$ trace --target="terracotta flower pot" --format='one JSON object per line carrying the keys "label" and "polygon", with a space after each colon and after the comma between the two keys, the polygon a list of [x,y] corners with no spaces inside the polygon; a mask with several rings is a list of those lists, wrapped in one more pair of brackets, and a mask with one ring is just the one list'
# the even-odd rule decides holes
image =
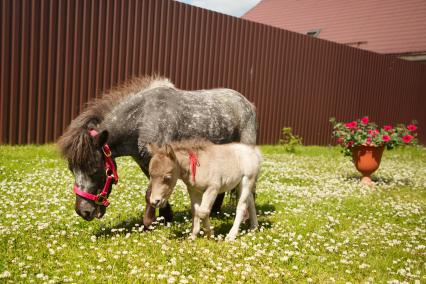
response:
{"label": "terracotta flower pot", "polygon": [[352,149],[352,155],[355,166],[359,172],[363,175],[361,182],[368,185],[372,184],[371,174],[377,170],[380,164],[384,148],[383,146],[379,147],[369,146],[357,146]]}

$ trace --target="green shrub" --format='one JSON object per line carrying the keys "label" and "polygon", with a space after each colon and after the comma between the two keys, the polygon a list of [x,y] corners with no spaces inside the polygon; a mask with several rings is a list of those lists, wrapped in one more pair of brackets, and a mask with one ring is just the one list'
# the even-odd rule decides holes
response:
{"label": "green shrub", "polygon": [[295,153],[296,149],[296,146],[302,145],[302,139],[300,136],[292,134],[292,128],[288,127],[284,127],[282,130],[282,139],[280,139],[279,144],[283,146],[286,152],[293,153]]}

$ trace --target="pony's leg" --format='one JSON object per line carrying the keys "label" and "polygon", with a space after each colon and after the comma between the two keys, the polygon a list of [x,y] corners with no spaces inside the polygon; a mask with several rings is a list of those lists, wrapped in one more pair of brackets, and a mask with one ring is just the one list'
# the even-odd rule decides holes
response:
{"label": "pony's leg", "polygon": [[192,232],[190,236],[190,239],[195,240],[196,237],[200,231],[200,219],[197,213],[196,214],[196,209],[200,206],[202,198],[202,194],[192,189],[193,190],[188,189],[188,191],[190,195],[191,203],[192,223]]}
{"label": "pony's leg", "polygon": [[253,230],[257,228],[258,226],[257,216],[256,211],[254,199],[254,193],[251,193],[248,198],[248,207],[250,219],[250,229]]}
{"label": "pony's leg", "polygon": [[171,222],[173,219],[173,213],[172,208],[169,202],[167,201],[164,207],[159,209],[159,216],[165,217],[164,218],[165,222]]}
{"label": "pony's leg", "polygon": [[[143,222],[145,230],[147,230],[155,220],[155,208],[151,205],[149,201],[151,192],[151,188],[148,186],[145,196],[146,205],[145,214],[143,220]],[[149,173],[147,169],[146,164],[142,158],[143,157],[133,157],[134,161],[138,164],[140,168],[147,178],[149,179]]]}
{"label": "pony's leg", "polygon": [[239,230],[239,228],[243,220],[243,218],[248,206],[248,198],[251,194],[250,190],[252,186],[253,182],[248,177],[244,176],[240,184],[240,195],[236,211],[236,215],[233,226],[232,227],[226,238],[227,241],[231,241],[235,240]]}
{"label": "pony's leg", "polygon": [[222,194],[218,194],[214,202],[213,206],[211,210],[211,214],[216,215],[214,214],[218,214],[218,212],[220,212],[222,204],[223,204],[224,196],[225,198],[225,193],[220,193]]}
{"label": "pony's leg", "polygon": [[149,201],[151,193],[151,187],[149,186],[146,192],[145,198],[146,202],[146,207],[145,214],[143,220],[144,228],[147,229],[148,229],[155,220],[155,208],[152,206],[151,205]]}

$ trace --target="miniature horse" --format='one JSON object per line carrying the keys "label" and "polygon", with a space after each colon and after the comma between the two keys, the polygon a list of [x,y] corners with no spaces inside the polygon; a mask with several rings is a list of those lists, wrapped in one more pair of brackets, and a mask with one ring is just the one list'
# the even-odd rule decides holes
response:
{"label": "miniature horse", "polygon": [[152,206],[159,207],[164,206],[172,193],[178,178],[186,184],[191,201],[191,208],[193,219],[191,239],[195,239],[200,230],[200,220],[202,220],[207,237],[212,234],[209,219],[210,212],[217,195],[231,190],[237,187],[239,192],[239,197],[234,224],[225,240],[235,240],[245,212],[248,207],[250,222],[250,228],[254,229],[258,226],[254,198],[255,185],[260,169],[262,158],[259,149],[255,146],[236,143],[217,145],[204,140],[186,140],[165,145],[161,147],[151,144],[147,145],[152,157],[149,166],[150,183],[151,191],[150,202]]}
{"label": "miniature horse", "polygon": [[[122,156],[131,156],[138,164],[147,177],[150,158],[146,148],[147,143],[157,143],[162,144],[177,140],[201,137],[218,144],[239,141],[248,144],[256,144],[256,115],[254,106],[238,92],[230,89],[218,89],[191,91],[177,89],[168,79],[155,77],[143,77],[134,79],[112,90],[93,102],[78,116],[74,119],[58,142],[61,153],[68,161],[69,167],[75,177],[74,191],[76,195],[75,210],[80,216],[89,221],[95,217],[100,218],[105,214],[112,184],[118,182],[118,177],[115,158]],[[155,219],[155,209],[147,201],[144,224],[147,228]],[[171,207],[167,204],[160,212],[170,222],[172,214]],[[147,198],[150,196],[148,187]],[[216,210],[219,211],[220,201]]]}

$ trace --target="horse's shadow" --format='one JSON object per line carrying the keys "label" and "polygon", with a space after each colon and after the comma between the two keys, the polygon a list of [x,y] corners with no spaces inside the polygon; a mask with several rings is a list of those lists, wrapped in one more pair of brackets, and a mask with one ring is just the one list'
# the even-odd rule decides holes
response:
{"label": "horse's shadow", "polygon": [[[117,234],[122,235],[136,231],[141,232],[149,232],[150,230],[144,229],[143,222],[143,214],[134,217],[110,226],[102,227],[95,234],[96,237],[110,237]],[[215,213],[210,216],[212,222],[220,222],[220,225],[214,227],[214,232],[216,236],[221,235],[225,236],[230,230],[233,224],[235,216],[235,206],[229,204],[224,206],[219,214]],[[183,226],[175,226],[179,224],[183,225],[188,224],[190,227],[192,216],[190,210],[175,211],[172,225],[170,239],[182,239],[187,237],[187,235],[182,227]],[[255,206],[257,207],[259,227],[270,228],[272,223],[268,215],[263,215],[262,212],[275,211],[275,206],[268,204],[260,204]],[[240,231],[249,229],[249,222],[248,220],[240,226]],[[160,219],[153,223],[154,227],[159,224],[164,224],[160,217]]]}
{"label": "horse's shadow", "polygon": [[[235,217],[235,206],[229,205],[229,204],[222,207],[221,212],[217,213],[211,214],[210,218],[212,223],[221,223],[217,226],[214,226],[214,232],[215,236],[221,235],[226,236],[229,232],[233,224]],[[259,226],[267,229],[271,227],[273,222],[270,220],[269,215],[262,215],[262,212],[268,212],[275,211],[275,206],[268,204],[261,204],[256,206]],[[188,224],[190,225],[192,217],[190,210],[184,210],[175,213],[175,223]],[[182,239],[188,237],[187,233],[181,228],[174,226],[172,230],[170,238],[173,239]],[[240,231],[245,231],[249,230],[250,221],[248,219],[246,222],[242,223],[240,227]]]}
{"label": "horse's shadow", "polygon": [[[378,176],[374,174],[371,177],[372,181],[375,183],[385,184],[389,184],[396,183],[396,180],[392,177],[388,177]],[[343,178],[347,181],[352,181],[350,182],[356,181],[354,182],[359,182],[362,176],[359,174],[350,174]],[[402,185],[403,186],[410,186],[411,184],[411,180],[407,178],[405,179],[398,180],[398,184]]]}

